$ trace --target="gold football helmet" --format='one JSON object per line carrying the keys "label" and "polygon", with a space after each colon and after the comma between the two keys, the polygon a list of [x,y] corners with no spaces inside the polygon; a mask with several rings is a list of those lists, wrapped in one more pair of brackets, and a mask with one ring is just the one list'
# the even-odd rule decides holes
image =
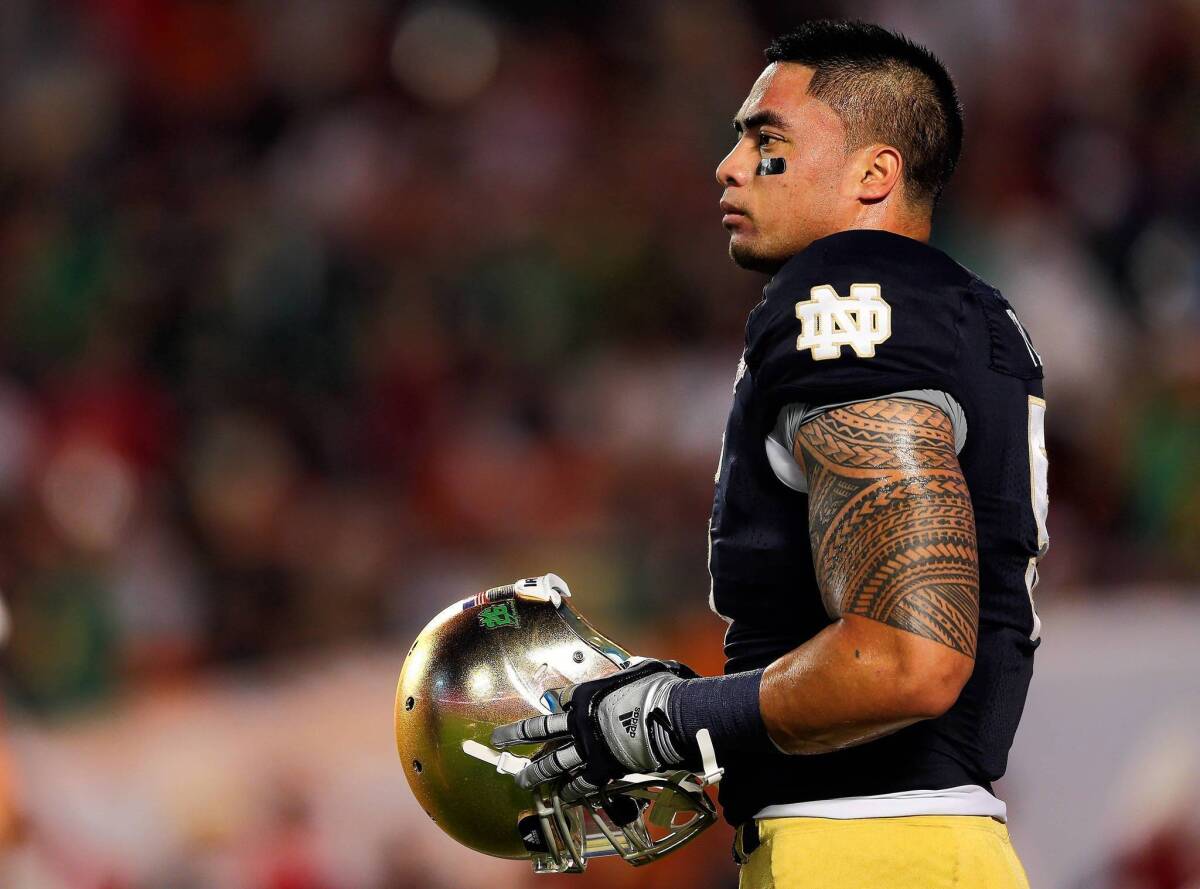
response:
{"label": "gold football helmet", "polygon": [[637,866],[658,859],[692,839],[715,820],[716,811],[703,786],[711,781],[684,771],[663,775],[628,775],[578,802],[564,803],[555,784],[522,791],[512,777],[532,759],[551,752],[550,744],[502,752],[487,747],[493,728],[527,717],[560,712],[560,690],[619,671],[637,659],[593,628],[569,603],[570,589],[557,575],[549,574],[489,590],[448,606],[423,629],[410,649],[399,678],[395,709],[397,748],[410,786],[421,806],[441,829],[465,846],[495,857],[531,859],[536,873],[583,872],[588,858],[614,854]]}

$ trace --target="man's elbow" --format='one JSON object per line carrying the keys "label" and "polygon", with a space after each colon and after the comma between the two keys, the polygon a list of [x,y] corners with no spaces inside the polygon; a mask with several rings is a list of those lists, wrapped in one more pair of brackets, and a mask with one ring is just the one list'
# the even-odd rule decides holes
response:
{"label": "man's elbow", "polygon": [[[915,719],[929,719],[941,716],[954,705],[973,672],[975,662],[973,658],[949,648],[938,645],[944,651],[931,651],[927,649],[905,658],[898,672],[899,697],[907,714]],[[927,644],[939,645],[922,639]]]}

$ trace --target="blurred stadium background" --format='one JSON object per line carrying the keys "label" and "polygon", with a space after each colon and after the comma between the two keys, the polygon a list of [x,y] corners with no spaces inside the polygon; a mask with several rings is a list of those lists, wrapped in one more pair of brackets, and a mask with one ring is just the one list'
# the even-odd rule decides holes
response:
{"label": "blurred stadium background", "polygon": [[764,282],[728,263],[712,171],[731,140],[729,121],[758,71],[767,36],[803,16],[856,15],[899,28],[942,54],[957,77],[967,110],[966,156],[939,215],[934,242],[1002,288],[1021,313],[1047,363],[1053,542],[1037,595],[1046,630],[1027,714],[1004,785],[1016,842],[1038,889],[1182,889],[1200,886],[1200,419],[1200,4],[1085,0],[810,2],[402,4],[371,0],[2,0],[0,27],[0,584],[11,611],[0,747],[0,884],[7,889],[362,889],[589,886],[727,889],[737,884],[724,826],[667,862],[641,870],[601,861],[584,878],[533,878],[525,864],[486,860],[445,840],[412,802],[392,745],[393,681],[411,637],[442,604],[485,587],[553,569],[571,581],[581,609],[626,646],[719,672],[721,623],[706,611],[705,519],[745,316]]}

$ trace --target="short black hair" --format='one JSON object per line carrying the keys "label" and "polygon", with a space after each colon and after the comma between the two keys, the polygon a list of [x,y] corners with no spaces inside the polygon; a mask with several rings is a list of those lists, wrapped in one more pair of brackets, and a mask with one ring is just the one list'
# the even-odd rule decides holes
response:
{"label": "short black hair", "polygon": [[853,150],[876,140],[897,148],[904,159],[906,191],[910,201],[933,208],[956,167],[961,150],[963,131],[962,111],[953,81],[942,62],[930,51],[898,33],[861,21],[813,20],[775,38],[764,52],[768,62],[794,62],[815,70],[807,93],[831,106],[839,114],[847,130],[847,150]]}

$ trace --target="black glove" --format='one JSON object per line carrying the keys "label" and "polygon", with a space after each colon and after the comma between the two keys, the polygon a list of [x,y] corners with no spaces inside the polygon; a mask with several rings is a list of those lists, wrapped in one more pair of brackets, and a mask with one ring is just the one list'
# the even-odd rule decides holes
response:
{"label": "black glove", "polygon": [[534,760],[515,777],[519,786],[528,789],[568,775],[572,776],[561,793],[563,801],[572,802],[599,789],[611,780],[632,773],[668,772],[683,765],[688,757],[684,742],[670,722],[667,704],[672,687],[697,675],[690,668],[673,661],[645,660],[609,676],[577,685],[563,692],[564,712],[530,718],[495,728],[491,737],[492,745],[501,749],[517,745],[567,739],[572,742]]}

